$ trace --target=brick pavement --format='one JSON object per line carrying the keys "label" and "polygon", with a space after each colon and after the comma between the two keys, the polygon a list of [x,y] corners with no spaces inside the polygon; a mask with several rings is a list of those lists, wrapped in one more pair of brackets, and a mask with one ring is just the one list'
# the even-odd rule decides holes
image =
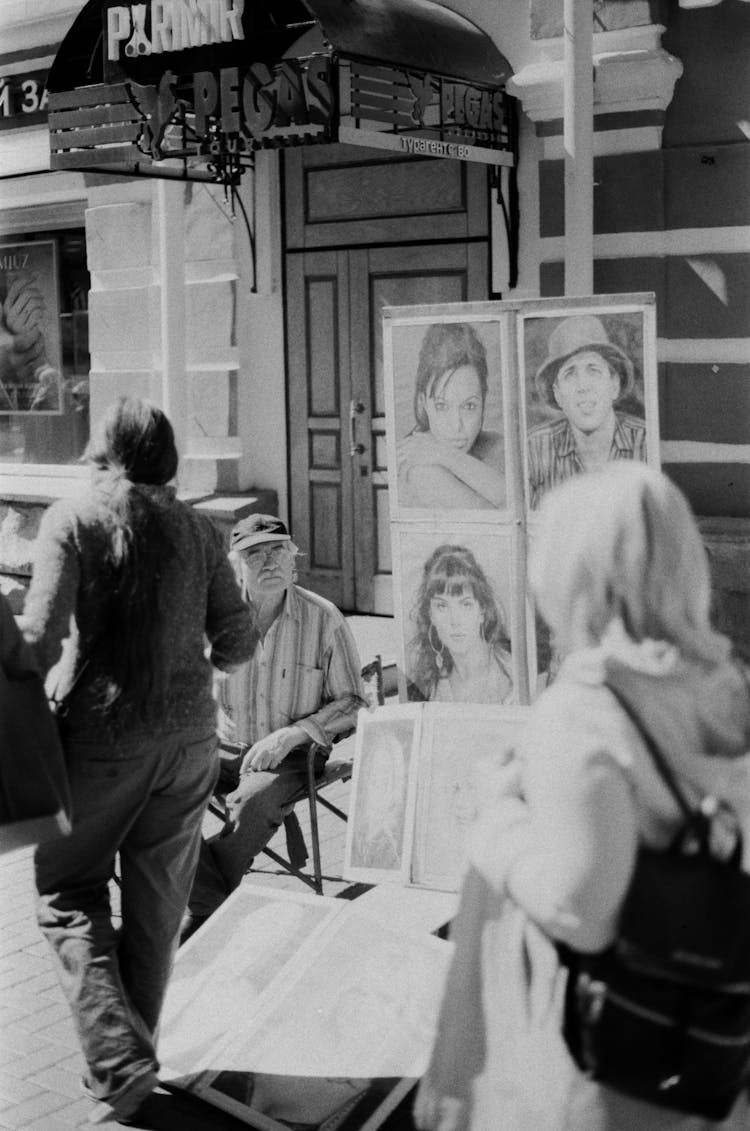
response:
{"label": "brick pavement", "polygon": [[[18,1131],[69,1131],[86,1126],[90,1105],[79,1089],[84,1067],[69,1011],[57,982],[48,946],[36,926],[33,904],[32,849],[21,849],[0,857],[0,1127]],[[186,1093],[159,1089],[149,1102],[138,1125],[144,1131],[239,1131],[247,1125]],[[321,808],[320,813],[321,851],[327,896],[354,894],[350,885],[340,879],[344,852],[345,824]],[[244,882],[305,890],[297,879],[267,866],[261,856],[258,869],[248,873]],[[403,1103],[383,1127],[389,1131],[401,1131],[411,1127],[407,1103]],[[327,795],[346,811],[348,805],[349,783],[336,783]],[[296,808],[309,847],[309,818],[304,804]],[[118,910],[117,888],[112,885],[113,909]],[[283,851],[282,833],[278,834],[278,848]],[[209,816],[207,830],[212,832]]]}

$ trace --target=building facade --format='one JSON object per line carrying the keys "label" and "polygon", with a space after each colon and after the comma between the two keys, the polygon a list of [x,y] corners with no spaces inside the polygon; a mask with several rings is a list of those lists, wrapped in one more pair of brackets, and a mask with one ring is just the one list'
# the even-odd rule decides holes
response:
{"label": "building facade", "polygon": [[[439,23],[440,9],[464,18],[481,33],[466,44],[508,63],[502,86],[514,100],[517,143],[518,228],[505,222],[512,202],[509,169],[466,160],[342,144],[281,144],[258,150],[234,193],[208,180],[161,179],[96,168],[51,170],[45,78],[84,4],[36,0],[0,0],[3,52],[0,58],[0,249],[10,287],[15,255],[32,255],[56,286],[42,297],[49,309],[50,368],[62,374],[53,411],[0,412],[0,568],[4,589],[20,600],[29,571],[38,517],[50,500],[76,490],[84,470],[76,465],[93,419],[123,391],[147,395],[163,404],[176,426],[182,457],[179,490],[226,523],[250,507],[276,508],[290,520],[304,554],[304,580],[351,612],[392,612],[380,310],[387,305],[563,295],[565,288],[565,74],[562,0],[460,0],[419,7]],[[661,463],[699,514],[714,569],[718,621],[750,653],[750,334],[747,327],[750,286],[750,4],[740,0],[690,7],[671,0],[594,5],[593,230],[595,293],[650,292],[656,293]],[[296,59],[326,40],[310,6],[308,25],[285,39],[284,56]],[[362,0],[359,9],[394,12],[387,0]],[[423,36],[424,70],[436,67]],[[265,6],[291,13],[291,3]]]}

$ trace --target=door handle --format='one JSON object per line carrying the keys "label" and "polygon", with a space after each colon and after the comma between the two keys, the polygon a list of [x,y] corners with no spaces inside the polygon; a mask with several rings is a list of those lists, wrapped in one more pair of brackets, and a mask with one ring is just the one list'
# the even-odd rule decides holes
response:
{"label": "door handle", "polygon": [[353,399],[350,402],[349,425],[350,454],[351,458],[364,454],[366,450],[365,444],[357,441],[357,416],[364,412],[366,406],[360,401]]}

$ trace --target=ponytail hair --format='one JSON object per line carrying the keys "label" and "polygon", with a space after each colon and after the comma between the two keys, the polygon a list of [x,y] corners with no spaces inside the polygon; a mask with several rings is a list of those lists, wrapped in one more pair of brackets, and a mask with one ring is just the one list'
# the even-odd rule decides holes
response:
{"label": "ponytail hair", "polygon": [[178,458],[173,429],[166,415],[159,408],[142,399],[122,397],[106,411],[83,456],[99,473],[96,480],[99,496],[107,515],[108,541],[103,564],[103,582],[107,589],[100,640],[108,676],[100,704],[115,727],[120,720],[123,701],[131,703],[141,721],[149,721],[159,711],[167,690],[167,676],[162,579],[165,567],[174,554],[174,547],[165,528],[163,504],[151,488],[165,485],[177,474]]}

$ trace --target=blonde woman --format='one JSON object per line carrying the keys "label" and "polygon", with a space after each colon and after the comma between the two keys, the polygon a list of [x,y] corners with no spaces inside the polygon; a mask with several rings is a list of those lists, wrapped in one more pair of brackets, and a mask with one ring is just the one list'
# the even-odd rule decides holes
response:
{"label": "blonde woman", "polygon": [[[730,643],[711,628],[709,569],[699,531],[683,496],[666,477],[638,463],[620,463],[563,484],[545,500],[533,549],[531,580],[538,604],[564,657],[558,677],[533,705],[502,800],[480,819],[471,838],[468,870],[455,931],[456,956],[446,989],[438,1040],[416,1106],[419,1129],[493,1131],[500,1126],[522,1131],[702,1131],[720,1125],[635,1100],[583,1077],[568,1054],[560,1034],[562,974],[553,944],[561,942],[580,952],[598,952],[613,941],[639,844],[666,848],[681,825],[681,813],[655,770],[642,738],[606,684],[617,688],[649,730],[688,794],[710,793],[732,805],[742,824],[746,854],[750,843],[750,696],[744,675],[730,658]],[[744,1096],[721,1130],[750,1127],[750,1108]]]}

